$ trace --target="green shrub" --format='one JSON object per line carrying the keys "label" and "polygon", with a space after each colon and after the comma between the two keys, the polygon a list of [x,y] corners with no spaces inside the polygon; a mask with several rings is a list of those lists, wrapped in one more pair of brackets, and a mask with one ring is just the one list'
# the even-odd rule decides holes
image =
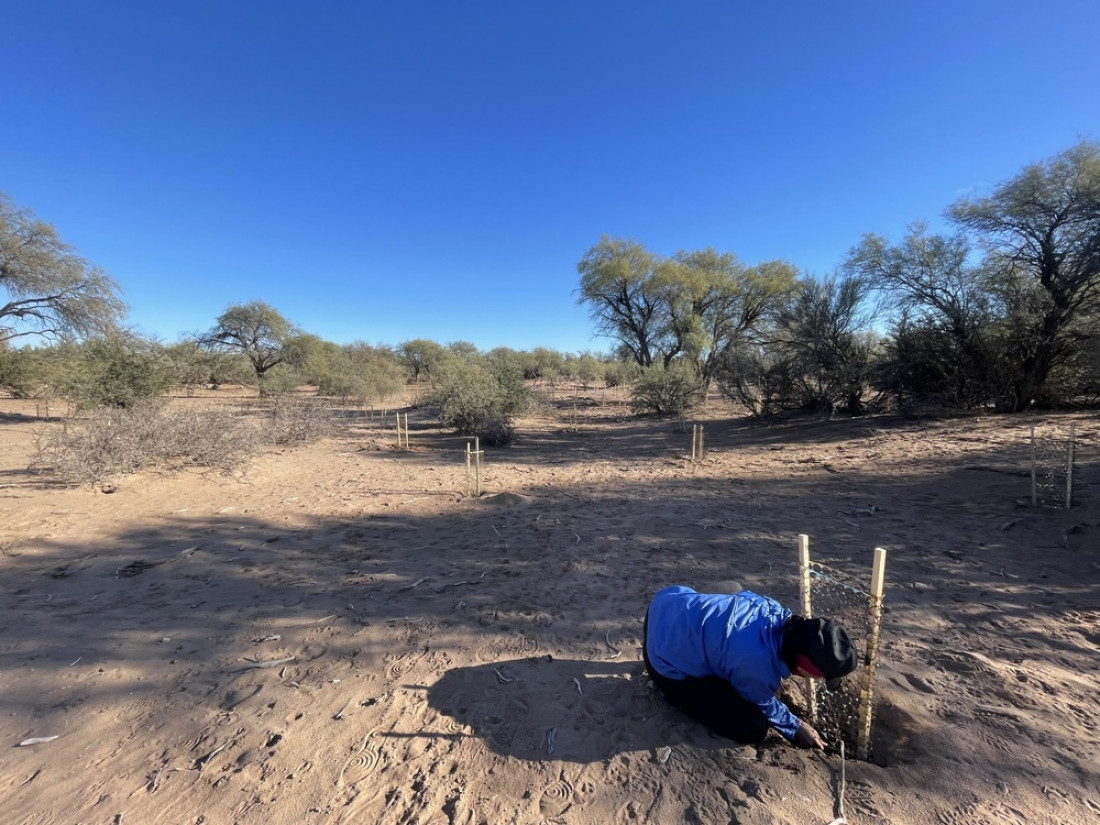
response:
{"label": "green shrub", "polygon": [[498,444],[510,442],[514,436],[513,418],[527,409],[530,395],[518,370],[507,368],[494,370],[480,360],[456,359],[449,361],[436,391],[430,401],[442,423],[464,435],[477,435],[488,443],[494,440]]}
{"label": "green shrub", "polygon": [[77,409],[87,410],[105,406],[125,408],[165,393],[171,384],[171,377],[154,354],[144,349],[140,343],[119,338],[104,338],[83,343],[59,347],[50,356],[52,364],[46,375],[58,394],[73,403]]}
{"label": "green shrub", "polygon": [[688,364],[681,362],[675,362],[667,369],[657,366],[647,368],[634,386],[631,393],[631,407],[635,413],[648,412],[660,415],[679,414],[702,398],[703,384]]}

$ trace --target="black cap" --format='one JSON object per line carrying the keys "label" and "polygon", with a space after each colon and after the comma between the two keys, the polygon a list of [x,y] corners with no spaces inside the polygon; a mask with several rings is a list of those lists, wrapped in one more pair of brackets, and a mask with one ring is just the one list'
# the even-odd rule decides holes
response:
{"label": "black cap", "polygon": [[839,689],[842,677],[854,671],[857,665],[856,653],[846,629],[834,620],[819,619],[805,619],[792,625],[788,630],[796,636],[790,640],[793,650],[806,656],[822,673],[826,680],[826,688],[832,691]]}

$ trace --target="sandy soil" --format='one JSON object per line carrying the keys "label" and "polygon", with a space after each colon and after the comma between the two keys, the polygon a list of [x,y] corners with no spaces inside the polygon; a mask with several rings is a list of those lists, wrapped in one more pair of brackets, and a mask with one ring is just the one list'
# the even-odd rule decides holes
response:
{"label": "sandy soil", "polygon": [[[752,424],[716,404],[704,414],[707,456],[690,462],[691,435],[676,422],[632,418],[611,394],[561,400],[560,413],[523,421],[516,446],[486,452],[483,497],[467,499],[463,444],[411,409],[411,451],[401,452],[380,420],[351,419],[342,434],[315,445],[266,451],[240,480],[193,472],[123,476],[113,490],[65,487],[26,470],[39,420],[33,402],[0,401],[0,821],[22,825],[65,823],[399,823],[427,825],[485,823],[830,823],[843,807],[849,823],[1008,825],[1100,822],[1100,656],[1100,421],[1095,414],[907,421],[891,418]],[[797,750],[776,737],[759,748],[731,747],[667,707],[649,687],[640,662],[641,616],[659,586],[733,580],[798,606],[798,533],[810,535],[815,559],[868,579],[874,546],[888,549],[886,600],[871,760],[847,760],[842,780],[839,758]],[[1079,467],[1072,510],[1030,506],[1029,427],[1063,435],[1076,423]]]}

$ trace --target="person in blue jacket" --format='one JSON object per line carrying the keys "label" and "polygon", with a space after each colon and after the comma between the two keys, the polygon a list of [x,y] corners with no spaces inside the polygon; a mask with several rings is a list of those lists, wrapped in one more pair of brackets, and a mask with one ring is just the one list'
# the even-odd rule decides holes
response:
{"label": "person in blue jacket", "polygon": [[826,745],[819,734],[808,722],[801,720],[776,697],[782,679],[795,676],[825,679],[829,690],[838,689],[841,678],[856,669],[856,654],[845,627],[830,619],[810,619],[795,615],[773,599],[743,590],[730,594],[703,594],[685,586],[675,585],[660,590],[652,599],[646,615],[643,633],[643,659],[651,679],[669,702],[719,735],[746,744],[759,743],[771,727],[795,744],[823,750]]}

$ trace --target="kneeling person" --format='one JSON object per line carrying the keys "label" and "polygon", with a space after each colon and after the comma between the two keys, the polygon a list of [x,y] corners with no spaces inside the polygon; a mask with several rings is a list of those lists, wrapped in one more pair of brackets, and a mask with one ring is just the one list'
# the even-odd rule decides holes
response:
{"label": "kneeling person", "polygon": [[791,676],[825,679],[830,690],[838,689],[841,678],[856,669],[856,655],[845,627],[832,620],[799,617],[770,598],[743,590],[734,594],[704,594],[678,584],[659,590],[650,604],[644,624],[643,659],[654,684],[674,706],[723,737],[747,744],[760,743],[771,726],[789,740],[805,747],[823,749],[826,745],[814,728],[791,712],[776,696],[782,680]]}

